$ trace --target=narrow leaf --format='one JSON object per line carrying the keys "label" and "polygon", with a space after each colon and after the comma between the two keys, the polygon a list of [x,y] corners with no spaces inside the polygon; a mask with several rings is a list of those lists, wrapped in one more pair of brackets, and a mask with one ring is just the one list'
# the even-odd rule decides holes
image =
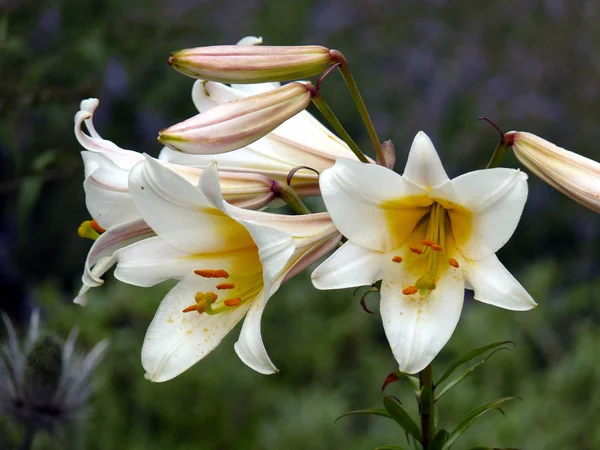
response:
{"label": "narrow leaf", "polygon": [[447,430],[441,429],[435,434],[435,435],[429,446],[429,450],[441,450],[443,447],[448,438],[449,434]]}
{"label": "narrow leaf", "polygon": [[381,409],[372,408],[370,409],[356,410],[348,412],[336,418],[334,422],[335,423],[340,419],[352,415],[374,415],[381,416],[393,419],[393,416],[385,410]]}
{"label": "narrow leaf", "polygon": [[398,398],[391,396],[387,396],[384,400],[384,405],[386,409],[391,415],[394,420],[409,434],[415,439],[420,442],[422,442],[422,436],[419,428],[409,415],[403,408]]}
{"label": "narrow leaf", "polygon": [[486,404],[474,409],[465,415],[461,421],[451,433],[447,441],[442,449],[445,450],[449,449],[456,439],[470,427],[475,421],[488,412],[495,409],[499,410],[503,415],[503,411],[498,407],[502,404],[512,400],[521,399],[518,397],[506,397],[490,403]]}
{"label": "narrow leaf", "polygon": [[473,365],[452,380],[447,384],[436,394],[435,401],[437,401],[451,389],[455,386],[465,378],[473,373],[477,369],[490,359],[493,355],[500,351],[505,350],[510,350],[506,347],[501,347],[494,350],[487,356],[483,359],[477,363]]}
{"label": "narrow leaf", "polygon": [[420,409],[421,413],[426,414],[431,414],[432,412],[430,406],[432,405],[431,398],[433,394],[431,388],[428,386],[423,386],[419,393],[419,401]]}
{"label": "narrow leaf", "polygon": [[515,345],[514,341],[507,340],[493,343],[473,350],[463,355],[457,359],[452,363],[450,365],[438,380],[435,384],[436,387],[449,377],[459,366],[488,351],[498,347],[509,343]]}

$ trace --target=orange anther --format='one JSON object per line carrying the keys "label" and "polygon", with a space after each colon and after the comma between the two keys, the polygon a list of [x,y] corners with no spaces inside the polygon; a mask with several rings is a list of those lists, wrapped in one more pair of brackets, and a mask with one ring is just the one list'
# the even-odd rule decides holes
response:
{"label": "orange anther", "polygon": [[398,263],[402,262],[403,261],[402,257],[398,256],[394,256],[392,259],[393,262]]}
{"label": "orange anther", "polygon": [[419,249],[420,248],[414,246],[410,246],[410,251],[419,255],[421,255],[423,252],[423,250]]}
{"label": "orange anther", "polygon": [[414,286],[408,286],[402,290],[402,293],[405,295],[410,295],[414,294],[418,292],[418,288]]}
{"label": "orange anther", "polygon": [[436,244],[435,243],[435,242],[429,239],[424,239],[420,242],[425,246],[426,246],[430,247]]}
{"label": "orange anther", "polygon": [[104,233],[106,230],[99,225],[96,220],[92,220],[90,223],[90,225],[94,230],[100,234]]}
{"label": "orange anther", "polygon": [[211,270],[207,269],[208,270],[194,270],[194,273],[202,277],[207,278],[228,278],[229,276],[228,272],[222,269],[215,270]]}
{"label": "orange anther", "polygon": [[185,313],[193,311],[198,311],[198,305],[196,304],[189,306],[182,310],[183,313]]}
{"label": "orange anther", "polygon": [[222,290],[232,289],[236,286],[233,284],[223,283],[221,284],[217,284],[216,287],[217,289]]}
{"label": "orange anther", "polygon": [[443,249],[442,246],[435,244],[431,245],[430,248],[434,251],[440,252]]}
{"label": "orange anther", "polygon": [[236,306],[240,304],[241,304],[241,299],[238,297],[234,298],[224,300],[224,304],[229,307]]}
{"label": "orange anther", "polygon": [[453,267],[455,268],[459,268],[459,264],[457,260],[453,258],[449,258],[448,260],[448,264]]}

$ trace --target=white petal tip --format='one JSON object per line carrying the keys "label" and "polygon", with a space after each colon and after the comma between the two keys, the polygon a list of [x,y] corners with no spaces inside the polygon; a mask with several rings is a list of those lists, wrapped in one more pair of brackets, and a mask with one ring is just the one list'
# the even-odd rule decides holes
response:
{"label": "white petal tip", "polygon": [[79,295],[73,299],[73,303],[77,304],[83,307],[87,306],[88,304],[87,296],[85,295]]}
{"label": "white petal tip", "polygon": [[96,98],[87,98],[89,99],[82,100],[80,104],[80,109],[83,111],[89,112],[91,115],[96,110],[99,104],[99,100]]}

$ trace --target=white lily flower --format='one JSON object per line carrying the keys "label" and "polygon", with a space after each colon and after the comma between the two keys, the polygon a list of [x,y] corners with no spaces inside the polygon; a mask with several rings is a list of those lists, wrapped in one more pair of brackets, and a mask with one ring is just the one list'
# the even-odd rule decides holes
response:
{"label": "white lily flower", "polygon": [[514,152],[519,161],[545,182],[573,200],[596,213],[600,213],[600,163],[560,147],[533,134],[527,132],[513,131],[505,135],[506,142],[511,145]]}
{"label": "white lily flower", "polygon": [[325,204],[335,224],[348,241],[312,273],[313,284],[320,289],[334,289],[367,285],[382,279],[380,308],[385,332],[401,372],[417,373],[429,364],[449,339],[460,317],[465,288],[473,289],[475,300],[512,310],[527,310],[536,306],[534,300],[494,255],[511,237],[520,218],[527,196],[527,175],[517,170],[501,168],[469,172],[450,181],[432,144],[424,132],[415,136],[403,176],[381,166],[342,160],[321,175],[321,190]]}
{"label": "white lily flower", "polygon": [[122,281],[139,286],[150,286],[171,278],[181,280],[164,298],[148,330],[142,351],[142,362],[148,379],[158,382],[169,380],[186,370],[213,350],[242,317],[246,316],[235,350],[243,362],[260,373],[269,374],[278,371],[267,355],[260,333],[260,320],[266,303],[283,281],[334,247],[341,237],[326,213],[297,216],[285,216],[241,209],[223,202],[216,165],[212,164],[206,168],[197,188],[153,159],[148,158],[131,170],[129,186],[136,207],[157,235],[119,250],[115,254],[118,261],[115,276]]}
{"label": "white lily flower", "polygon": [[[97,132],[93,123],[93,115],[99,104],[98,99],[91,98],[82,101],[80,108],[75,117],[74,133],[80,144],[86,151],[81,152],[85,169],[84,189],[86,196],[86,206],[93,219],[92,223],[85,221],[80,230],[80,235],[87,237],[97,238],[99,232],[102,236],[95,241],[88,254],[82,279],[83,285],[74,301],[79,304],[86,304],[85,294],[89,289],[103,284],[102,275],[114,265],[115,261],[112,251],[155,234],[142,220],[129,192],[128,179],[132,167],[145,159],[141,153],[121,148],[112,142],[104,139]],[[220,178],[224,198],[229,202],[243,208],[259,209],[269,205],[276,197],[273,191],[273,179],[263,175],[249,173],[223,172]],[[176,172],[190,183],[196,185],[202,174],[203,169],[170,163],[165,161],[163,165]],[[85,133],[82,129],[84,122],[89,134]]]}

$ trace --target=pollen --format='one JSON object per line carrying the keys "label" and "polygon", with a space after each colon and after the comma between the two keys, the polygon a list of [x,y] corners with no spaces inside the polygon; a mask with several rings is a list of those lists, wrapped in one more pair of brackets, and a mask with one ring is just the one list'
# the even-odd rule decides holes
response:
{"label": "pollen", "polygon": [[238,297],[235,298],[225,299],[223,303],[227,306],[231,307],[239,305],[242,302],[240,298]]}
{"label": "pollen", "polygon": [[430,247],[433,251],[440,252],[443,250],[442,246],[435,244],[434,244],[430,246]]}
{"label": "pollen", "polygon": [[394,256],[392,259],[393,262],[396,263],[401,263],[403,260],[401,256]]}
{"label": "pollen", "polygon": [[202,269],[203,270],[194,270],[195,274],[205,278],[228,278],[229,276],[228,272],[222,269],[213,270],[207,269],[206,270]]}
{"label": "pollen", "polygon": [[421,242],[424,246],[431,247],[435,245],[435,242],[429,239],[423,239]]}
{"label": "pollen", "polygon": [[90,225],[94,230],[100,234],[104,233],[106,230],[100,226],[96,220],[92,220],[90,223]]}
{"label": "pollen", "polygon": [[416,254],[421,255],[423,252],[423,250],[419,248],[414,246],[410,246],[409,249],[412,252]]}
{"label": "pollen", "polygon": [[453,258],[449,258],[448,260],[448,264],[453,267],[455,268],[459,268],[459,264],[457,260]]}
{"label": "pollen", "polygon": [[405,295],[410,295],[414,294],[418,292],[418,288],[415,286],[408,286],[402,290],[402,293]]}
{"label": "pollen", "polygon": [[236,286],[234,284],[228,283],[220,283],[222,284],[217,284],[216,287],[219,290],[225,290],[232,289]]}

